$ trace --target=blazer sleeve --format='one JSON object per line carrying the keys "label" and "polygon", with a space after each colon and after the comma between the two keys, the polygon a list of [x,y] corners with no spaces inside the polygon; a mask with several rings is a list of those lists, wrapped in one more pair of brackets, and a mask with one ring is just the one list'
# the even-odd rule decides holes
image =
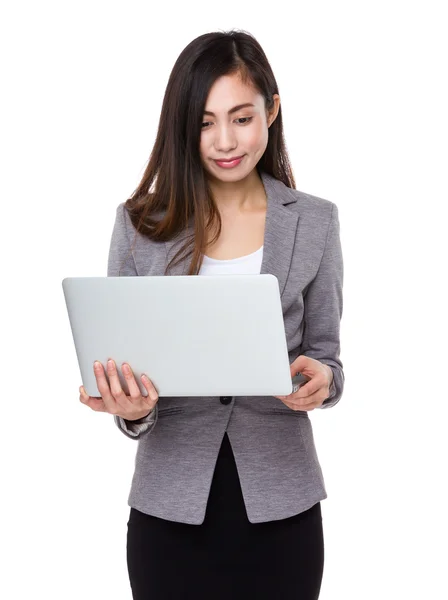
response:
{"label": "blazer sleeve", "polygon": [[[108,259],[107,277],[128,276],[136,276],[138,275],[134,259],[131,250],[129,239],[128,230],[130,219],[123,202],[116,208],[116,216],[111,237]],[[117,415],[114,415],[114,421],[118,428],[128,437],[137,441],[142,435],[150,433],[155,426],[157,421],[158,411],[157,403],[150,413],[144,418],[134,421],[127,420]]]}
{"label": "blazer sleeve", "polygon": [[340,228],[337,204],[332,203],[332,209],[323,253],[317,274],[309,285],[304,298],[304,334],[301,349],[302,354],[318,360],[331,368],[334,375],[329,397],[325,399],[320,408],[329,408],[338,403],[343,393],[345,378],[343,370],[343,364],[340,358],[340,323],[343,311],[343,280],[344,272],[342,251],[340,237]]}

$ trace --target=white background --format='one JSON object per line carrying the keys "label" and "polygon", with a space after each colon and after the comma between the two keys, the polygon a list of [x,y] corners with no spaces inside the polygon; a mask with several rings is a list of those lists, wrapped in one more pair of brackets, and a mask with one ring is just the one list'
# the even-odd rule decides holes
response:
{"label": "white background", "polygon": [[2,395],[1,597],[11,600],[35,597],[63,600],[131,599],[126,562],[127,500],[137,444],[119,432],[110,415],[94,412],[79,402],[80,377],[61,285],[65,276],[104,276],[116,208],[137,186],[153,144],[164,91],[172,66],[183,48],[198,35],[215,30],[244,29],[256,36],[268,56],[279,86],[286,138],[298,189],[336,202],[339,212],[345,271],[341,344],[346,383],[342,401],[332,409],[310,413],[329,498],[322,503],[326,558],[320,599],[368,600],[406,598],[448,599],[448,586],[445,572],[448,498],[446,493],[447,361],[446,276],[447,246],[447,37],[441,2],[427,1],[224,3],[189,2],[179,5],[144,2],[44,1],[3,3],[0,16],[1,92]]}

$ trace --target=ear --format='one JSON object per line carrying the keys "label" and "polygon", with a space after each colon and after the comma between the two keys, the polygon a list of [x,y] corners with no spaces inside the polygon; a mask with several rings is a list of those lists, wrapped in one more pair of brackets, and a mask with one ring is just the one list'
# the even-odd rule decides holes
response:
{"label": "ear", "polygon": [[274,94],[273,97],[274,105],[270,111],[268,109],[267,114],[267,124],[268,128],[270,127],[275,120],[277,116],[280,106],[280,97],[278,94]]}

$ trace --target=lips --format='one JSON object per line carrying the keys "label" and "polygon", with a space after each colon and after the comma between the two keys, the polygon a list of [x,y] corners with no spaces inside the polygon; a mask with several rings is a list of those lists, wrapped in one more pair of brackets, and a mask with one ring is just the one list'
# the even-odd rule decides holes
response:
{"label": "lips", "polygon": [[216,162],[231,162],[239,159],[242,158],[243,155],[239,155],[241,156],[237,156],[226,159],[215,159]]}
{"label": "lips", "polygon": [[221,160],[215,160],[215,164],[220,168],[225,169],[232,169],[238,166],[242,161],[245,155],[242,155],[242,156],[231,159]]}

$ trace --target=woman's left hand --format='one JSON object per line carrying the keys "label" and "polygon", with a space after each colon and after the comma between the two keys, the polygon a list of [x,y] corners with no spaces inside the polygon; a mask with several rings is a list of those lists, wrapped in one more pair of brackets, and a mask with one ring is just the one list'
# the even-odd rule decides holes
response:
{"label": "woman's left hand", "polygon": [[294,377],[299,372],[311,379],[303,385],[295,392],[287,396],[273,396],[279,399],[287,406],[293,410],[308,411],[321,406],[323,402],[330,394],[329,390],[333,380],[333,372],[331,368],[317,360],[301,354],[291,365],[291,377]]}

